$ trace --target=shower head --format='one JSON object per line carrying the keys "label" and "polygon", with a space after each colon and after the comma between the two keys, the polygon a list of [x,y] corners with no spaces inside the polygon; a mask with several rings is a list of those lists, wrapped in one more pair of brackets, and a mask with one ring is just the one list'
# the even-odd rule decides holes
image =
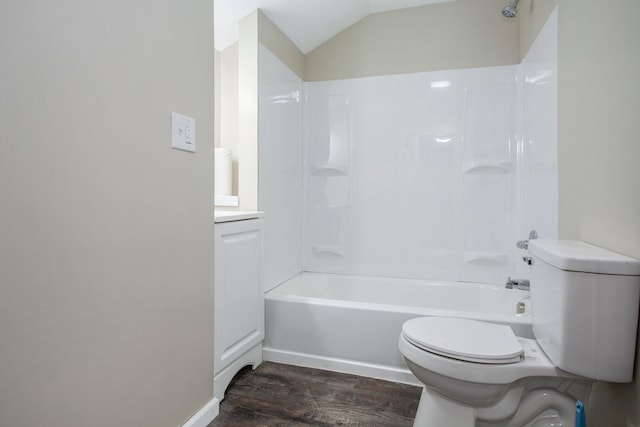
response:
{"label": "shower head", "polygon": [[505,17],[509,18],[513,18],[517,16],[517,5],[519,1],[520,0],[509,0],[508,4],[502,9],[502,13]]}

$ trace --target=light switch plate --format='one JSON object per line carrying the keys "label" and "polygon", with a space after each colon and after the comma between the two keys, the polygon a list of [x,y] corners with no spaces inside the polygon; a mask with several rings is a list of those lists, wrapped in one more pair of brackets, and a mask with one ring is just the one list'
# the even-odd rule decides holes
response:
{"label": "light switch plate", "polygon": [[172,113],[172,132],[171,147],[177,149],[190,152],[195,152],[196,147],[195,130],[195,119],[175,113]]}

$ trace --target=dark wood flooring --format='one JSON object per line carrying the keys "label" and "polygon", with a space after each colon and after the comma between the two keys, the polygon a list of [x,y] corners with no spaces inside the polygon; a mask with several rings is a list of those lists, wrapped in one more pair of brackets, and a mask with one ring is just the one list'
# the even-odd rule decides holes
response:
{"label": "dark wood flooring", "polygon": [[233,426],[295,426],[379,426],[390,427],[411,426],[419,401],[421,388],[413,386],[353,375],[268,362],[264,362],[254,371],[246,367],[232,381],[220,406],[220,413],[208,427]]}

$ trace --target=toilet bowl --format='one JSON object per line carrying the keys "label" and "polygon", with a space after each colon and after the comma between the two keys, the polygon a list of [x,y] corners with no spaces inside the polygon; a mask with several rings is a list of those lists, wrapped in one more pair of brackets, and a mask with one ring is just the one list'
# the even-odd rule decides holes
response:
{"label": "toilet bowl", "polygon": [[[553,365],[535,340],[516,337],[509,327],[474,320],[440,317],[414,318],[405,323],[399,341],[399,348],[409,368],[422,383],[428,385],[423,392],[416,418],[415,426],[468,427],[482,425],[523,427],[530,422],[543,420],[548,423],[538,425],[573,426],[576,400],[587,399],[592,381],[560,370]],[[439,340],[424,331],[447,331],[439,335],[454,344],[449,348],[439,341],[435,351],[429,339]],[[520,403],[527,397],[532,401],[525,406]],[[479,332],[486,334],[487,340],[481,341]],[[549,401],[555,403],[549,411]],[[460,348],[460,343],[465,348],[463,353]]]}
{"label": "toilet bowl", "polygon": [[409,368],[424,385],[414,426],[445,427],[501,426],[505,427],[574,426],[576,400],[587,402],[593,380],[627,382],[632,380],[640,290],[640,262],[581,242],[530,241],[529,249],[533,260],[531,271],[531,292],[534,339],[518,338],[508,326],[467,319],[440,317],[427,317],[408,320],[403,326],[398,346]]}

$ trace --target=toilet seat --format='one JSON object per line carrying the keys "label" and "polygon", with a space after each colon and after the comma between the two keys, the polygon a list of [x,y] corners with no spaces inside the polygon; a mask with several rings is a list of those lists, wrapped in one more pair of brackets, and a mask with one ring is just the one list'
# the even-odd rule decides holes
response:
{"label": "toilet seat", "polygon": [[489,364],[506,364],[519,362],[525,351],[510,327],[502,325],[468,319],[440,317],[422,317],[410,320],[404,323],[402,330],[403,336],[412,344],[426,351],[454,359],[469,362]]}
{"label": "toilet seat", "polygon": [[[421,333],[415,333],[410,325],[420,325],[424,322],[417,319],[432,319],[436,317],[414,319],[406,321],[399,339],[399,349],[404,358],[421,367],[439,375],[470,382],[488,384],[508,384],[527,377],[574,377],[576,376],[558,370],[545,354],[535,339],[531,339],[519,337],[515,339],[525,351],[516,363],[497,363],[475,362],[437,353],[423,344],[418,344],[416,338]],[[423,320],[434,326],[440,322],[431,320]],[[440,318],[447,323],[452,318]],[[443,329],[450,332],[452,329]],[[473,322],[485,323],[479,321]]]}

